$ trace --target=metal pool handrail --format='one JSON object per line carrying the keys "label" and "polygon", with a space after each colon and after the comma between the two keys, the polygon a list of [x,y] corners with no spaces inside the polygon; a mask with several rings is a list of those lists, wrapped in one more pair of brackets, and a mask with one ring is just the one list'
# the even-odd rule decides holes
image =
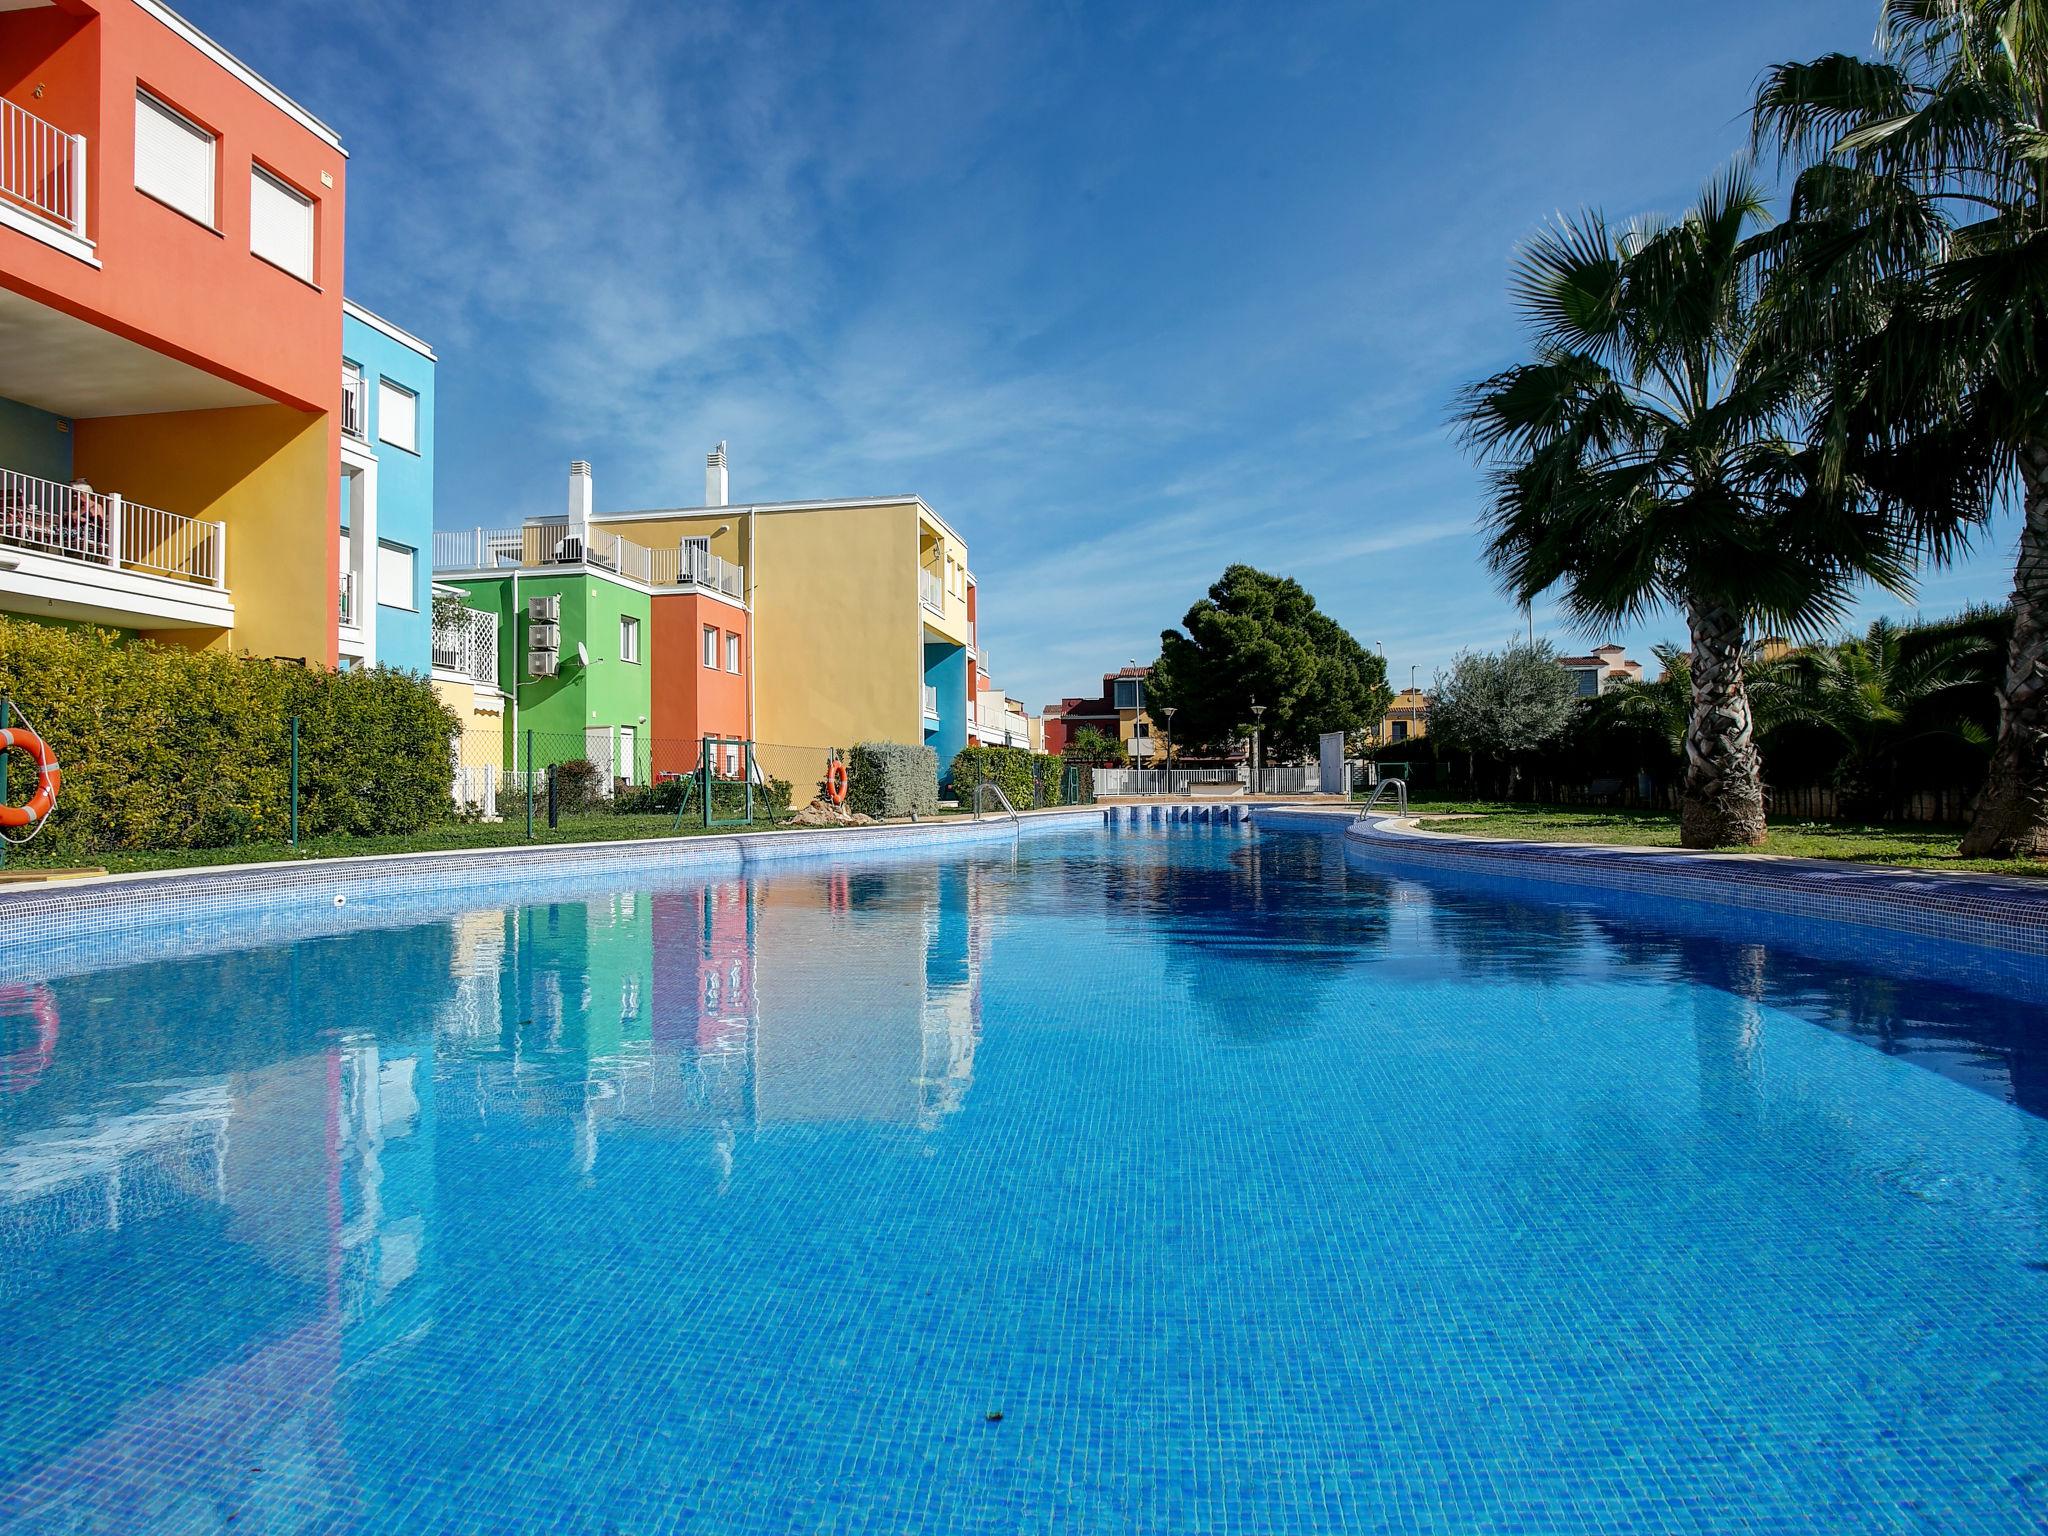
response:
{"label": "metal pool handrail", "polygon": [[982,814],[982,798],[985,792],[993,792],[1013,822],[1021,826],[1021,819],[1006,793],[1000,785],[990,781],[983,781],[976,785],[973,794],[973,819],[978,821]]}
{"label": "metal pool handrail", "polygon": [[1407,788],[1404,779],[1391,777],[1379,781],[1368,800],[1354,820],[1361,820],[1368,816],[1379,802],[1383,793],[1390,789],[1394,790],[1398,806],[1398,814],[1404,817],[1408,815]]}

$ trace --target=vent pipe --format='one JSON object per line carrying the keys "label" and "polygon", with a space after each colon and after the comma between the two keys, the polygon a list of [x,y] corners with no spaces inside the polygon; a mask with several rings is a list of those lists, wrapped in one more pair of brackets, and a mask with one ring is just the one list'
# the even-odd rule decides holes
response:
{"label": "vent pipe", "polygon": [[705,490],[704,505],[708,507],[725,507],[728,503],[728,477],[726,443],[721,441],[707,455],[705,478]]}

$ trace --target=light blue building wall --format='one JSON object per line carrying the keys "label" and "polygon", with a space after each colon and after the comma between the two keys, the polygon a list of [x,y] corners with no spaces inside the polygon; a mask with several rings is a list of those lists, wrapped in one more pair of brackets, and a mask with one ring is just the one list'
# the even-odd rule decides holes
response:
{"label": "light blue building wall", "polygon": [[949,785],[952,760],[967,744],[967,693],[968,663],[965,648],[955,643],[934,641],[927,636],[924,645],[924,684],[938,691],[938,720],[925,720],[924,740],[937,754],[940,785]]}
{"label": "light blue building wall", "polygon": [[[374,538],[354,541],[359,621],[374,663],[426,674],[431,666],[431,552],[434,511],[435,359],[429,345],[350,301],[344,306],[344,376],[351,365],[360,379],[359,412],[343,461],[343,529],[364,514],[365,532],[374,525]],[[374,506],[365,505],[370,481],[363,459],[374,458]],[[349,476],[365,489],[350,495]],[[374,606],[374,623],[364,624]]]}

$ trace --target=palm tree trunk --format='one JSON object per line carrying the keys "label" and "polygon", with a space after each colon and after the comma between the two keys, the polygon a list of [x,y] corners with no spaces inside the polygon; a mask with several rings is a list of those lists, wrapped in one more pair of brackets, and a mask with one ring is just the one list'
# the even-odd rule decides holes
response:
{"label": "palm tree trunk", "polygon": [[2000,728],[1986,781],[1960,849],[1967,857],[2048,857],[2048,443],[2030,443],[2018,455],[2025,488],[2025,516],[2020,538],[2012,604],[2014,628],[2000,695]]}
{"label": "palm tree trunk", "polygon": [[1690,849],[1762,844],[1766,831],[1760,760],[1755,744],[1752,711],[1744,683],[1742,657],[1743,625],[1739,612],[1723,603],[1699,602],[1691,606],[1688,615],[1692,644],[1692,704],[1685,741],[1686,770],[1680,809],[1681,842]]}

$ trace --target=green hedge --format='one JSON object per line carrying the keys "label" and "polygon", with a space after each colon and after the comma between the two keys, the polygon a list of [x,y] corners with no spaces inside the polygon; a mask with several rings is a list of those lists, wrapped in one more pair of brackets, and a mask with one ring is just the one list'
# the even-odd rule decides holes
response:
{"label": "green hedge", "polygon": [[[696,774],[663,779],[654,784],[621,791],[613,800],[612,810],[623,815],[676,814],[687,798],[695,806]],[[793,785],[786,779],[770,778],[754,786],[753,806],[756,819],[780,820],[788,816]],[[722,819],[745,814],[746,807],[746,785],[738,779],[714,778],[712,794],[714,815]]]}
{"label": "green hedge", "polygon": [[867,742],[854,745],[847,755],[848,779],[847,809],[881,819],[936,814],[938,799],[938,766],[936,753],[931,746],[881,742]]}
{"label": "green hedge", "polygon": [[[424,678],[380,668],[334,672],[126,639],[113,632],[0,618],[0,688],[53,745],[65,772],[59,807],[42,836],[51,845],[85,854],[100,850],[224,846],[285,837],[289,828],[289,720],[301,718],[301,834],[409,833],[450,813],[452,774],[449,740],[457,725]],[[16,802],[27,758],[14,757]]]}
{"label": "green hedge", "polygon": [[[962,806],[971,806],[975,788],[984,781],[999,785],[1017,809],[1050,807],[1068,803],[1085,803],[1092,800],[1092,768],[1070,764],[1060,756],[1031,752],[1019,747],[966,747],[953,758],[950,777],[952,788]],[[1071,785],[1067,779],[1070,765],[1076,769]]]}

